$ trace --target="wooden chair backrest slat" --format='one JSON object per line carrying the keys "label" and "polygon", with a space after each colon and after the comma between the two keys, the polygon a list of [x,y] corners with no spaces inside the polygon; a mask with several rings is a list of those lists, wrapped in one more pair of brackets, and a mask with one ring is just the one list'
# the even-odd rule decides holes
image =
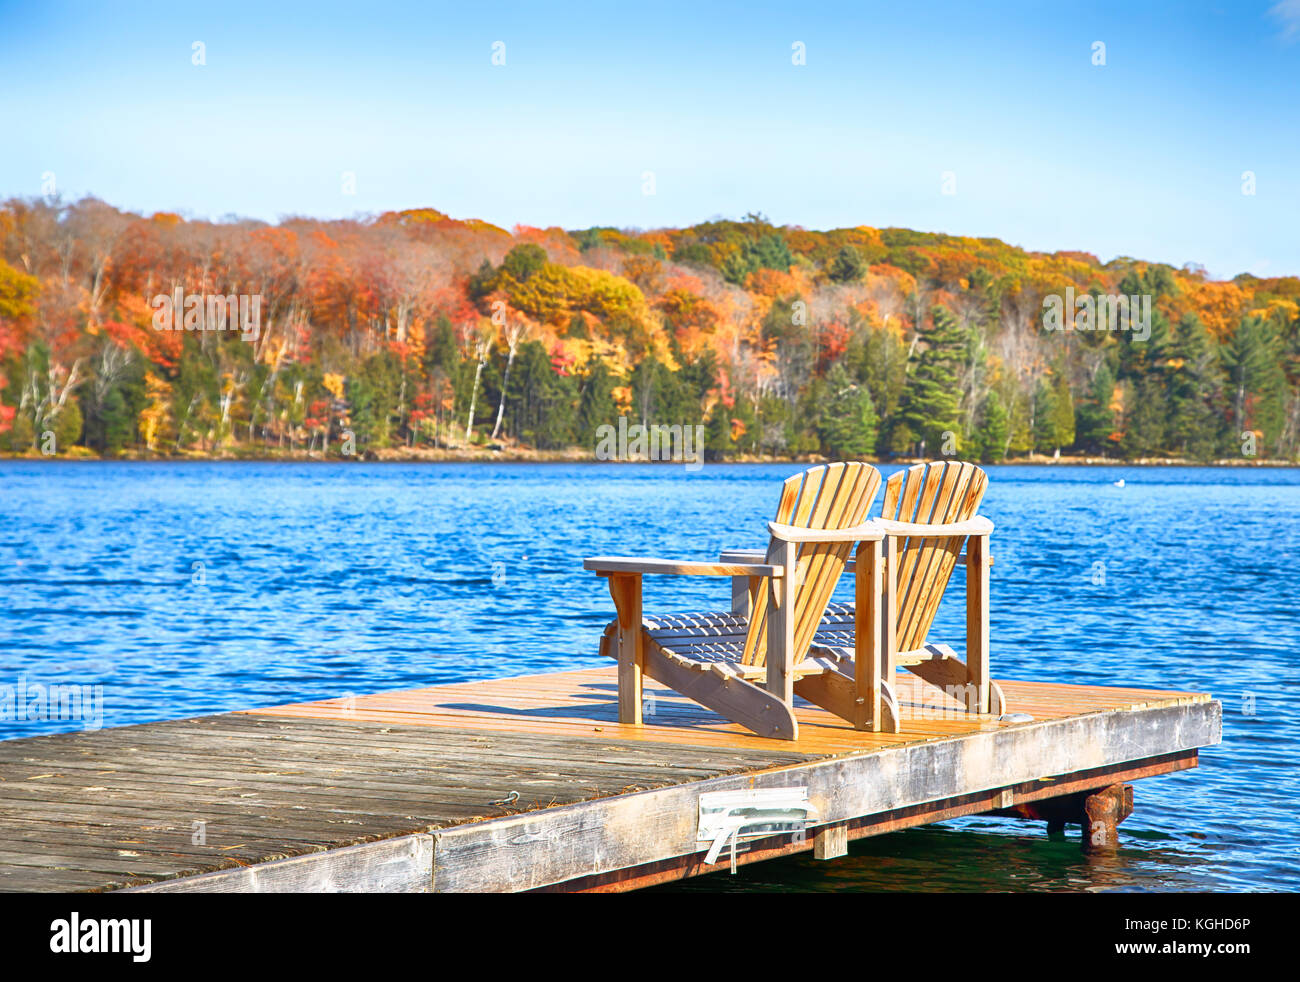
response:
{"label": "wooden chair backrest slat", "polygon": [[[942,461],[916,465],[891,476],[886,483],[882,512],[884,519],[925,524],[943,524],[963,521],[975,516],[987,488],[987,474],[970,462]],[[897,604],[897,645],[899,651],[917,650],[923,646],[965,540],[965,535],[939,539],[904,538],[899,542],[896,576]]]}
{"label": "wooden chair backrest slat", "polygon": [[[842,529],[865,523],[881,482],[880,473],[869,464],[853,462],[815,466],[784,482],[774,522],[811,529]],[[804,543],[797,545],[793,661],[800,661],[811,643],[835,587],[854,548],[854,543]],[[766,665],[770,613],[770,583],[765,577],[755,593],[742,661],[743,665]],[[774,539],[769,546],[768,557],[771,562],[779,543]]]}

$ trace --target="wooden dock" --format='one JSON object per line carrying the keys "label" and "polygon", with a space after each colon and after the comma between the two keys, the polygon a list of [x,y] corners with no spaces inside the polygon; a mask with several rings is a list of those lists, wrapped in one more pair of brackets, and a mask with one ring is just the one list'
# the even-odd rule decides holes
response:
{"label": "wooden dock", "polygon": [[0,891],[214,891],[353,890],[425,892],[629,889],[731,867],[730,851],[709,865],[699,833],[701,795],[760,789],[806,789],[811,810],[807,831],[757,837],[736,846],[735,862],[746,863],[807,850],[827,859],[843,853],[847,840],[992,810],[1069,821],[1099,790],[1196,766],[1198,748],[1220,741],[1221,705],[1205,694],[998,680],[1013,710],[1032,715],[1032,722],[999,721],[939,705],[900,676],[900,702],[907,708],[901,734],[863,733],[808,703],[798,705],[800,737],[795,743],[758,738],[653,682],[646,686],[646,726],[618,724],[616,669],[610,667],[427,688],[103,730],[0,742]]}

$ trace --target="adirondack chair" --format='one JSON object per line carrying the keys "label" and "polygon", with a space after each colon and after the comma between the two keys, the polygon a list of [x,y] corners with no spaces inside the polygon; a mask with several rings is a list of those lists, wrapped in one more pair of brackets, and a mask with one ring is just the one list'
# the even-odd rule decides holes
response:
{"label": "adirondack chair", "polygon": [[[971,711],[999,715],[1007,711],[1001,688],[989,678],[989,568],[992,561],[987,547],[993,524],[976,513],[987,488],[987,474],[973,463],[943,461],[916,465],[892,475],[886,483],[881,517],[873,522],[886,536],[883,549],[883,607],[896,615],[885,619],[877,648],[881,665],[868,667],[874,715],[880,729],[898,733],[901,723],[895,683],[897,667],[905,668],[927,682],[961,697]],[[961,660],[949,645],[926,642],[940,602],[959,558],[966,560],[966,661]],[[841,658],[840,672],[850,674],[855,670],[843,662],[854,651],[855,613],[853,604],[830,604],[818,629],[816,655]],[[730,549],[721,554],[722,561],[743,561],[753,553]],[[739,581],[733,581],[733,595],[738,595]]]}
{"label": "adirondack chair", "polygon": [[[587,558],[583,567],[607,578],[618,616],[603,635],[600,652],[619,661],[619,722],[642,723],[642,679],[645,674],[760,735],[795,740],[799,727],[792,708],[795,693],[866,729],[872,727],[880,709],[841,666],[855,656],[861,664],[879,665],[882,531],[865,522],[882,480],[876,468],[860,463],[835,463],[810,469],[784,482],[766,553],[758,553],[750,563],[715,563],[615,557]],[[745,610],[652,616],[642,612],[642,577],[647,574],[701,575],[745,578],[747,603]],[[810,657],[824,612],[851,553],[857,555],[855,634],[846,651],[829,651]]]}

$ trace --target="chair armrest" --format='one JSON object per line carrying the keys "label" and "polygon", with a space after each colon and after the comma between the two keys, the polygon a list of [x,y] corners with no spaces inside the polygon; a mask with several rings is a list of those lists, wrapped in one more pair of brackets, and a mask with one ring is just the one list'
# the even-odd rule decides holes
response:
{"label": "chair armrest", "polygon": [[916,538],[939,538],[978,535],[989,535],[994,529],[993,522],[982,516],[977,516],[962,522],[945,524],[929,524],[891,521],[883,519],[874,519],[873,524],[885,534]]}
{"label": "chair armrest", "polygon": [[696,575],[711,576],[756,576],[779,577],[784,575],[783,567],[767,564],[741,563],[714,563],[659,559],[647,559],[631,557],[592,557],[583,561],[584,569],[606,575],[613,573]]}
{"label": "chair armrest", "polygon": [[762,549],[751,550],[739,549],[728,549],[720,552],[718,561],[722,563],[763,564],[766,558],[766,552]]}
{"label": "chair armrest", "polygon": [[837,543],[882,540],[886,532],[871,521],[856,526],[842,529],[813,529],[779,524],[774,522],[768,523],[769,532],[775,538],[790,542],[801,543]]}

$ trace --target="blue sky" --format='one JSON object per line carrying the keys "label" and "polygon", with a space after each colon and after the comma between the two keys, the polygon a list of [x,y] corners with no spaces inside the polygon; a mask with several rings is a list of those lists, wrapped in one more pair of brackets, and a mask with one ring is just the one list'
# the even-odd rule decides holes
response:
{"label": "blue sky", "polygon": [[[47,171],[65,198],[91,193],[132,211],[172,210],[198,217],[342,216],[421,206],[504,225],[657,227],[762,211],[774,221],[812,228],[865,224],[995,236],[1032,249],[1070,249],[1205,266],[1215,276],[1300,274],[1300,0],[1203,3],[846,3],[338,4],[220,3],[181,12],[166,4],[67,5],[0,2],[0,196],[39,194]],[[1105,42],[1105,66],[1092,64],[1094,41]],[[1255,173],[1256,195],[1242,194],[1244,171]],[[505,42],[505,65],[491,64],[495,41]],[[193,42],[204,44],[206,65],[192,65]],[[806,65],[791,64],[795,41],[806,47]],[[356,194],[343,194],[344,171],[355,173]],[[945,171],[955,176],[955,194],[942,194]],[[654,195],[643,194],[645,172],[654,173]]]}

